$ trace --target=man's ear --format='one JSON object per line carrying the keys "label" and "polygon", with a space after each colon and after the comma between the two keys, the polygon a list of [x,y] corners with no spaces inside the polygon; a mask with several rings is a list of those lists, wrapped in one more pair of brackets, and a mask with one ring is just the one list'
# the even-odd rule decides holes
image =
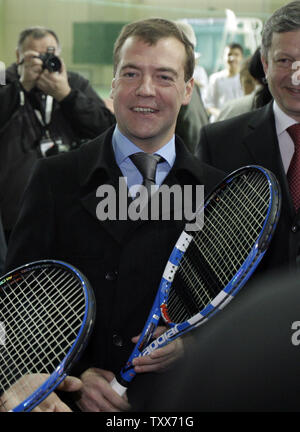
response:
{"label": "man's ear", "polygon": [[183,100],[182,105],[188,105],[191,99],[194,85],[194,78],[192,78],[186,83],[185,88],[185,94]]}

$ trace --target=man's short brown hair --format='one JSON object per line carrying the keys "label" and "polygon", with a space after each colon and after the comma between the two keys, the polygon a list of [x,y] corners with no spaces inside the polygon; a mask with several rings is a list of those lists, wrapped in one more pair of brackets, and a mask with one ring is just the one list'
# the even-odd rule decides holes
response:
{"label": "man's short brown hair", "polygon": [[273,33],[280,33],[291,32],[300,30],[300,1],[293,1],[281,7],[275,11],[265,23],[262,34],[262,43],[261,50],[263,57],[267,60],[268,56],[268,52],[272,44]]}
{"label": "man's short brown hair", "polygon": [[114,45],[114,75],[115,75],[120,59],[120,51],[126,40],[130,37],[136,37],[142,40],[149,45],[154,45],[161,39],[171,37],[175,38],[180,41],[184,45],[186,53],[186,59],[184,67],[184,78],[186,83],[193,76],[195,64],[194,48],[182,30],[178,28],[174,22],[160,18],[149,18],[151,19],[140,20],[124,26]]}
{"label": "man's short brown hair", "polygon": [[22,48],[24,42],[27,37],[31,37],[34,39],[41,39],[47,36],[48,35],[52,35],[55,39],[59,48],[60,44],[58,37],[54,31],[50,29],[44,27],[38,26],[33,26],[35,27],[30,27],[25,29],[19,34],[18,43],[17,47],[19,51],[23,49]]}

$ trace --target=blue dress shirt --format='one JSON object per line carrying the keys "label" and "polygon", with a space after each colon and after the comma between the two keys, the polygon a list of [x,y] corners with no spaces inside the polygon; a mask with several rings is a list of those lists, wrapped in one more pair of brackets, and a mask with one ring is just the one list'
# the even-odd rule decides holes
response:
{"label": "blue dress shirt", "polygon": [[[134,144],[120,132],[117,126],[116,127],[113,134],[112,141],[113,148],[115,155],[116,161],[124,177],[127,178],[127,185],[129,189],[134,185],[138,185],[142,184],[143,178],[137,168],[131,160],[129,156],[135,153],[142,152],[142,150]],[[160,186],[169,172],[173,165],[176,157],[175,142],[175,135],[172,139],[155,153],[163,157],[165,161],[157,165],[156,176],[156,184]]]}

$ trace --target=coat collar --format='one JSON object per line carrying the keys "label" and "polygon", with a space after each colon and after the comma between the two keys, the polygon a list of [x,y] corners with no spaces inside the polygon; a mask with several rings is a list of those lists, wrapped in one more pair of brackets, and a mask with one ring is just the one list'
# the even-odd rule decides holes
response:
{"label": "coat collar", "polygon": [[[109,185],[113,186],[116,193],[116,201],[119,202],[119,177],[122,177],[122,173],[116,162],[112,146],[112,137],[114,126],[99,137],[81,147],[78,152],[79,175],[81,191],[81,202],[84,208],[95,218],[97,218],[96,210],[101,198],[97,197],[96,192],[97,188],[102,185]],[[168,185],[179,184],[179,185],[190,184],[205,184],[204,172],[201,167],[202,165],[185,147],[182,141],[176,137],[176,158],[172,169],[166,178],[164,183]],[[110,220],[98,220],[100,225],[110,233],[115,240],[120,243],[141,225],[146,221]],[[128,206],[132,199],[128,197],[127,200]]]}
{"label": "coat collar", "polygon": [[106,182],[111,182],[112,179],[121,175],[121,172],[116,162],[112,146],[112,136],[114,127],[111,127],[103,134],[92,141],[85,144],[80,148],[78,156],[79,156],[79,178],[81,187],[87,190],[92,190],[94,185],[97,184],[97,187]]}
{"label": "coat collar", "polygon": [[[79,174],[81,187],[87,190],[93,188],[97,183],[97,187],[101,184],[116,184],[116,180],[123,175],[116,162],[112,146],[112,138],[114,126],[107,130],[104,134],[81,147],[79,154]],[[176,157],[172,171],[178,178],[179,182],[185,181],[188,175],[193,183],[204,184],[204,180],[200,162],[188,151],[180,138],[176,137],[175,143],[176,149]]]}

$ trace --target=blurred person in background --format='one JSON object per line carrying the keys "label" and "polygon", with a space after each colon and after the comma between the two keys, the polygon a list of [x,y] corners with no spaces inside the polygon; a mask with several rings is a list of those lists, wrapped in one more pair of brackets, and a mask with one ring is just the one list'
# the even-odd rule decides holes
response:
{"label": "blurred person in background", "polygon": [[201,91],[202,97],[204,96],[208,83],[208,76],[206,71],[204,67],[200,65],[200,61],[201,53],[197,51],[196,50],[196,45],[195,47],[195,69],[193,77],[195,82],[199,87]]}
{"label": "blurred person in background", "polygon": [[19,207],[22,195],[35,163],[38,158],[48,156],[76,148],[84,141],[96,137],[116,122],[114,116],[90,85],[88,81],[76,73],[67,71],[64,61],[60,56],[61,50],[60,43],[54,31],[41,27],[32,27],[24,30],[20,33],[16,51],[16,62],[6,69],[6,84],[0,87],[0,208],[2,213],[3,223],[7,239],[18,217]]}
{"label": "blurred person in background", "polygon": [[[201,93],[201,88],[198,81],[194,77],[194,86],[191,99],[188,105],[181,106],[177,120],[175,133],[179,135],[189,150],[194,153],[197,144],[198,144],[200,136],[200,131],[201,127],[209,122],[208,115],[204,106]],[[195,54],[195,62],[196,64],[197,52],[195,51],[197,42],[193,27],[188,23],[184,21],[177,21],[176,23],[179,28],[187,37],[194,48]]]}
{"label": "blurred person in background", "polygon": [[245,95],[242,97],[228,102],[221,111],[217,119],[217,121],[225,120],[250,111],[263,106],[271,101],[272,97],[267,84],[260,56],[260,48],[257,48],[253,55],[244,62],[240,72],[240,76],[242,87]]}
{"label": "blurred person in background", "polygon": [[210,118],[210,122],[214,122],[218,116],[225,103],[229,101],[243,96],[243,91],[240,79],[240,71],[243,58],[243,49],[241,45],[237,43],[232,43],[225,48],[224,56],[225,60],[226,68],[218,72],[214,73],[209,77],[209,82],[205,94],[204,103],[209,114]]}

